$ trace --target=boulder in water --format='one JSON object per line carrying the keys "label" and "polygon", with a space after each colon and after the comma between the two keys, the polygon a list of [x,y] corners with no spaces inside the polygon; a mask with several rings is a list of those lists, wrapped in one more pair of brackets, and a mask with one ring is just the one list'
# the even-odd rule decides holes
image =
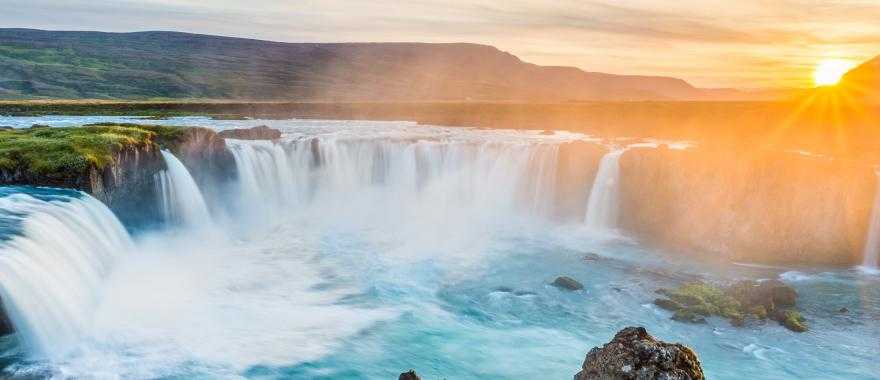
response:
{"label": "boulder in water", "polygon": [[749,280],[738,282],[726,287],[721,287],[703,282],[694,282],[686,283],[673,290],[661,289],[655,292],[666,297],[654,299],[654,304],[661,308],[674,312],[673,320],[692,323],[705,323],[708,316],[719,316],[728,319],[733,326],[743,326],[748,318],[762,320],[770,318],[793,331],[802,332],[807,330],[803,317],[794,309],[798,294],[793,288],[778,280],[754,281]]}
{"label": "boulder in water", "polygon": [[275,140],[280,138],[282,134],[279,130],[271,128],[264,125],[246,129],[231,129],[222,131],[218,133],[219,137],[243,140]]}
{"label": "boulder in water", "polygon": [[408,371],[400,374],[398,380],[421,380],[414,370],[412,370],[412,369]]}
{"label": "boulder in water", "polygon": [[595,347],[588,353],[580,371],[574,376],[574,380],[591,380],[595,379],[620,380],[664,379],[671,380],[701,380],[705,378],[698,358],[695,352],[684,345],[667,343],[655,339],[642,327],[627,327],[617,333],[612,341],[601,347]]}
{"label": "boulder in water", "polygon": [[560,276],[555,279],[551,285],[561,289],[569,290],[573,291],[577,290],[581,290],[584,288],[581,283],[569,277],[565,276]]}

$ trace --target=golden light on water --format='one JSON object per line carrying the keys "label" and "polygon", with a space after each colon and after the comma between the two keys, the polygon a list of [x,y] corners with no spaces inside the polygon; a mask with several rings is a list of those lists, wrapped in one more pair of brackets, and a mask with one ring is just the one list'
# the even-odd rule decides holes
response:
{"label": "golden light on water", "polygon": [[852,62],[846,60],[836,59],[828,59],[820,62],[816,67],[814,73],[814,82],[816,86],[829,86],[836,85],[847,72],[855,66]]}

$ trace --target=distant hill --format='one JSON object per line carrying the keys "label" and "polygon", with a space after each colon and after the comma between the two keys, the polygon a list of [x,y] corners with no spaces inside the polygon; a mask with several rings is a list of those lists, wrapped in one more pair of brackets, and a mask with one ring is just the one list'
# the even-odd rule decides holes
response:
{"label": "distant hill", "polygon": [[851,91],[855,96],[869,101],[880,102],[880,55],[864,63],[845,74],[840,83],[843,87]]}
{"label": "distant hill", "polygon": [[748,98],[749,94],[727,89],[697,89],[681,79],[655,76],[633,76],[586,72],[576,68],[533,65],[491,46],[471,44],[379,43],[286,43],[172,32],[115,33],[48,31],[24,29],[0,29],[0,98],[105,98],[128,99],[159,98],[197,98],[266,100],[379,101],[442,101],[447,100],[528,101],[651,100],[715,100]]}

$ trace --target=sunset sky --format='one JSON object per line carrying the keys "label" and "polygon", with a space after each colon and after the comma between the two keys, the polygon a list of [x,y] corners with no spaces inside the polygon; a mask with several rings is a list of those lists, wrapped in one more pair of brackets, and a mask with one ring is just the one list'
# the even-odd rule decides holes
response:
{"label": "sunset sky", "polygon": [[70,0],[61,1],[33,0],[24,2],[1,0],[0,26],[67,30],[137,31],[148,30],[172,30],[293,42],[355,42],[378,41],[465,42],[490,44],[532,63],[575,66],[588,71],[676,76],[702,87],[766,88],[771,87],[811,87],[814,67],[822,60],[835,59],[857,64],[880,54],[880,3],[876,0],[693,0],[557,1],[511,0],[502,1],[420,0],[402,2],[386,0],[366,1],[323,0],[319,1],[146,0],[132,1]]}

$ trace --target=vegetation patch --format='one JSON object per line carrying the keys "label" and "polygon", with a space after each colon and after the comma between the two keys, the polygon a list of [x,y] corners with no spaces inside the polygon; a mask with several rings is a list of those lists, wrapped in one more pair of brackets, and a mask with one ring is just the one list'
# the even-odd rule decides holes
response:
{"label": "vegetation patch", "polygon": [[115,153],[127,148],[137,147],[160,146],[173,143],[183,135],[185,128],[162,126],[148,126],[129,124],[97,124],[82,127],[56,128],[37,126],[25,129],[0,130],[0,171],[12,172],[21,171],[31,176],[64,176],[74,173],[82,173],[90,167],[102,168],[113,162]]}
{"label": "vegetation patch", "polygon": [[759,281],[743,281],[724,287],[702,282],[694,282],[686,283],[674,289],[661,289],[656,292],[666,297],[655,299],[654,304],[663,309],[674,312],[672,319],[683,322],[696,323],[706,323],[705,317],[718,316],[727,319],[735,326],[743,326],[748,319],[762,321],[769,318],[778,322],[792,331],[801,332],[807,331],[805,320],[795,308],[797,292],[789,286],[777,280]]}

